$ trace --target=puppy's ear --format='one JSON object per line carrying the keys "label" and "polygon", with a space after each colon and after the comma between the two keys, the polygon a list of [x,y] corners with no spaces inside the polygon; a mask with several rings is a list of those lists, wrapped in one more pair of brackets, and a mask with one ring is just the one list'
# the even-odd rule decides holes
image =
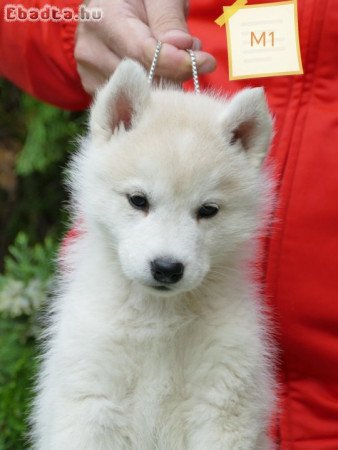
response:
{"label": "puppy's ear", "polygon": [[260,166],[268,149],[272,137],[273,121],[269,111],[265,97],[263,88],[255,88],[253,89],[244,89],[230,99],[226,109],[225,114],[222,119],[223,123],[223,130],[225,128],[228,145],[240,146],[241,150],[247,153],[249,161],[256,167]]}
{"label": "puppy's ear", "polygon": [[127,59],[121,62],[105,86],[97,92],[90,114],[90,130],[93,137],[108,141],[114,132],[122,127],[126,130],[131,129],[144,109],[150,97],[150,88],[144,68],[141,65],[134,61]]}

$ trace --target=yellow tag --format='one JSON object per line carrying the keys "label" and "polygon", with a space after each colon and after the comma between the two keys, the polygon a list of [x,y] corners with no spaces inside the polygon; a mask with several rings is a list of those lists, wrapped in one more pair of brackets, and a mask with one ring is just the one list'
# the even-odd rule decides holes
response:
{"label": "yellow tag", "polygon": [[223,8],[223,13],[215,22],[221,26],[225,24],[226,28],[228,48],[229,72],[230,80],[239,79],[301,74],[303,73],[299,42],[297,4],[297,0],[292,0],[275,3],[270,3],[251,5],[246,5],[247,0],[237,0],[232,6]]}

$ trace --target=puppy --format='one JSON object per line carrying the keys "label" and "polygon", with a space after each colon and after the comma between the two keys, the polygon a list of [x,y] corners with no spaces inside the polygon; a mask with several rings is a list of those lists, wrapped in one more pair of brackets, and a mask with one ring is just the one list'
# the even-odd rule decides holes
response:
{"label": "puppy", "polygon": [[70,186],[73,198],[74,220],[81,234],[67,245],[63,258],[58,291],[54,298],[33,414],[33,449],[42,450],[270,450],[272,445],[267,436],[268,423],[275,404],[275,385],[272,368],[271,349],[258,287],[249,268],[255,253],[255,243],[269,209],[270,178],[260,167],[271,138],[272,122],[262,89],[245,89],[229,100],[212,95],[187,93],[171,88],[150,88],[143,68],[135,62],[125,59],[98,94],[90,113],[89,132],[70,166]]}

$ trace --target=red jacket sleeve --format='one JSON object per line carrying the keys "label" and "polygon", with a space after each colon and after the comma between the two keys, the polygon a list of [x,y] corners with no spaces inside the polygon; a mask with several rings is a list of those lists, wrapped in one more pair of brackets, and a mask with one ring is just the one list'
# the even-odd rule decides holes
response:
{"label": "red jacket sleeve", "polygon": [[[73,110],[80,110],[85,108],[89,105],[91,98],[83,89],[76,67],[74,56],[74,37],[77,25],[77,21],[66,21],[62,22],[52,21],[7,21],[9,10],[5,7],[10,3],[5,0],[0,0],[0,75],[8,79],[27,92],[46,102],[51,103],[62,108]],[[47,2],[43,0],[22,0],[18,1],[10,1],[11,5],[22,5],[26,8],[43,8]],[[52,4],[60,8],[67,6],[76,12],[82,0],[69,0],[66,5],[64,0],[53,0]]]}

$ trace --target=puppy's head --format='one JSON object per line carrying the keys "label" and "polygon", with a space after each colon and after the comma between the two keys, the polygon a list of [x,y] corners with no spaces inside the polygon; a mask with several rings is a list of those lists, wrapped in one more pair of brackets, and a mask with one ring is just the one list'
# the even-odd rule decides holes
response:
{"label": "puppy's head", "polygon": [[262,89],[245,89],[229,100],[166,89],[150,89],[144,69],[132,60],[122,62],[105,87],[99,91],[91,111],[89,136],[75,162],[73,186],[82,216],[102,233],[127,278],[152,291],[159,291],[166,295],[191,290],[199,286],[209,273],[222,273],[222,268],[239,255],[257,230],[267,179],[261,174],[260,166],[271,139],[272,123]]}

